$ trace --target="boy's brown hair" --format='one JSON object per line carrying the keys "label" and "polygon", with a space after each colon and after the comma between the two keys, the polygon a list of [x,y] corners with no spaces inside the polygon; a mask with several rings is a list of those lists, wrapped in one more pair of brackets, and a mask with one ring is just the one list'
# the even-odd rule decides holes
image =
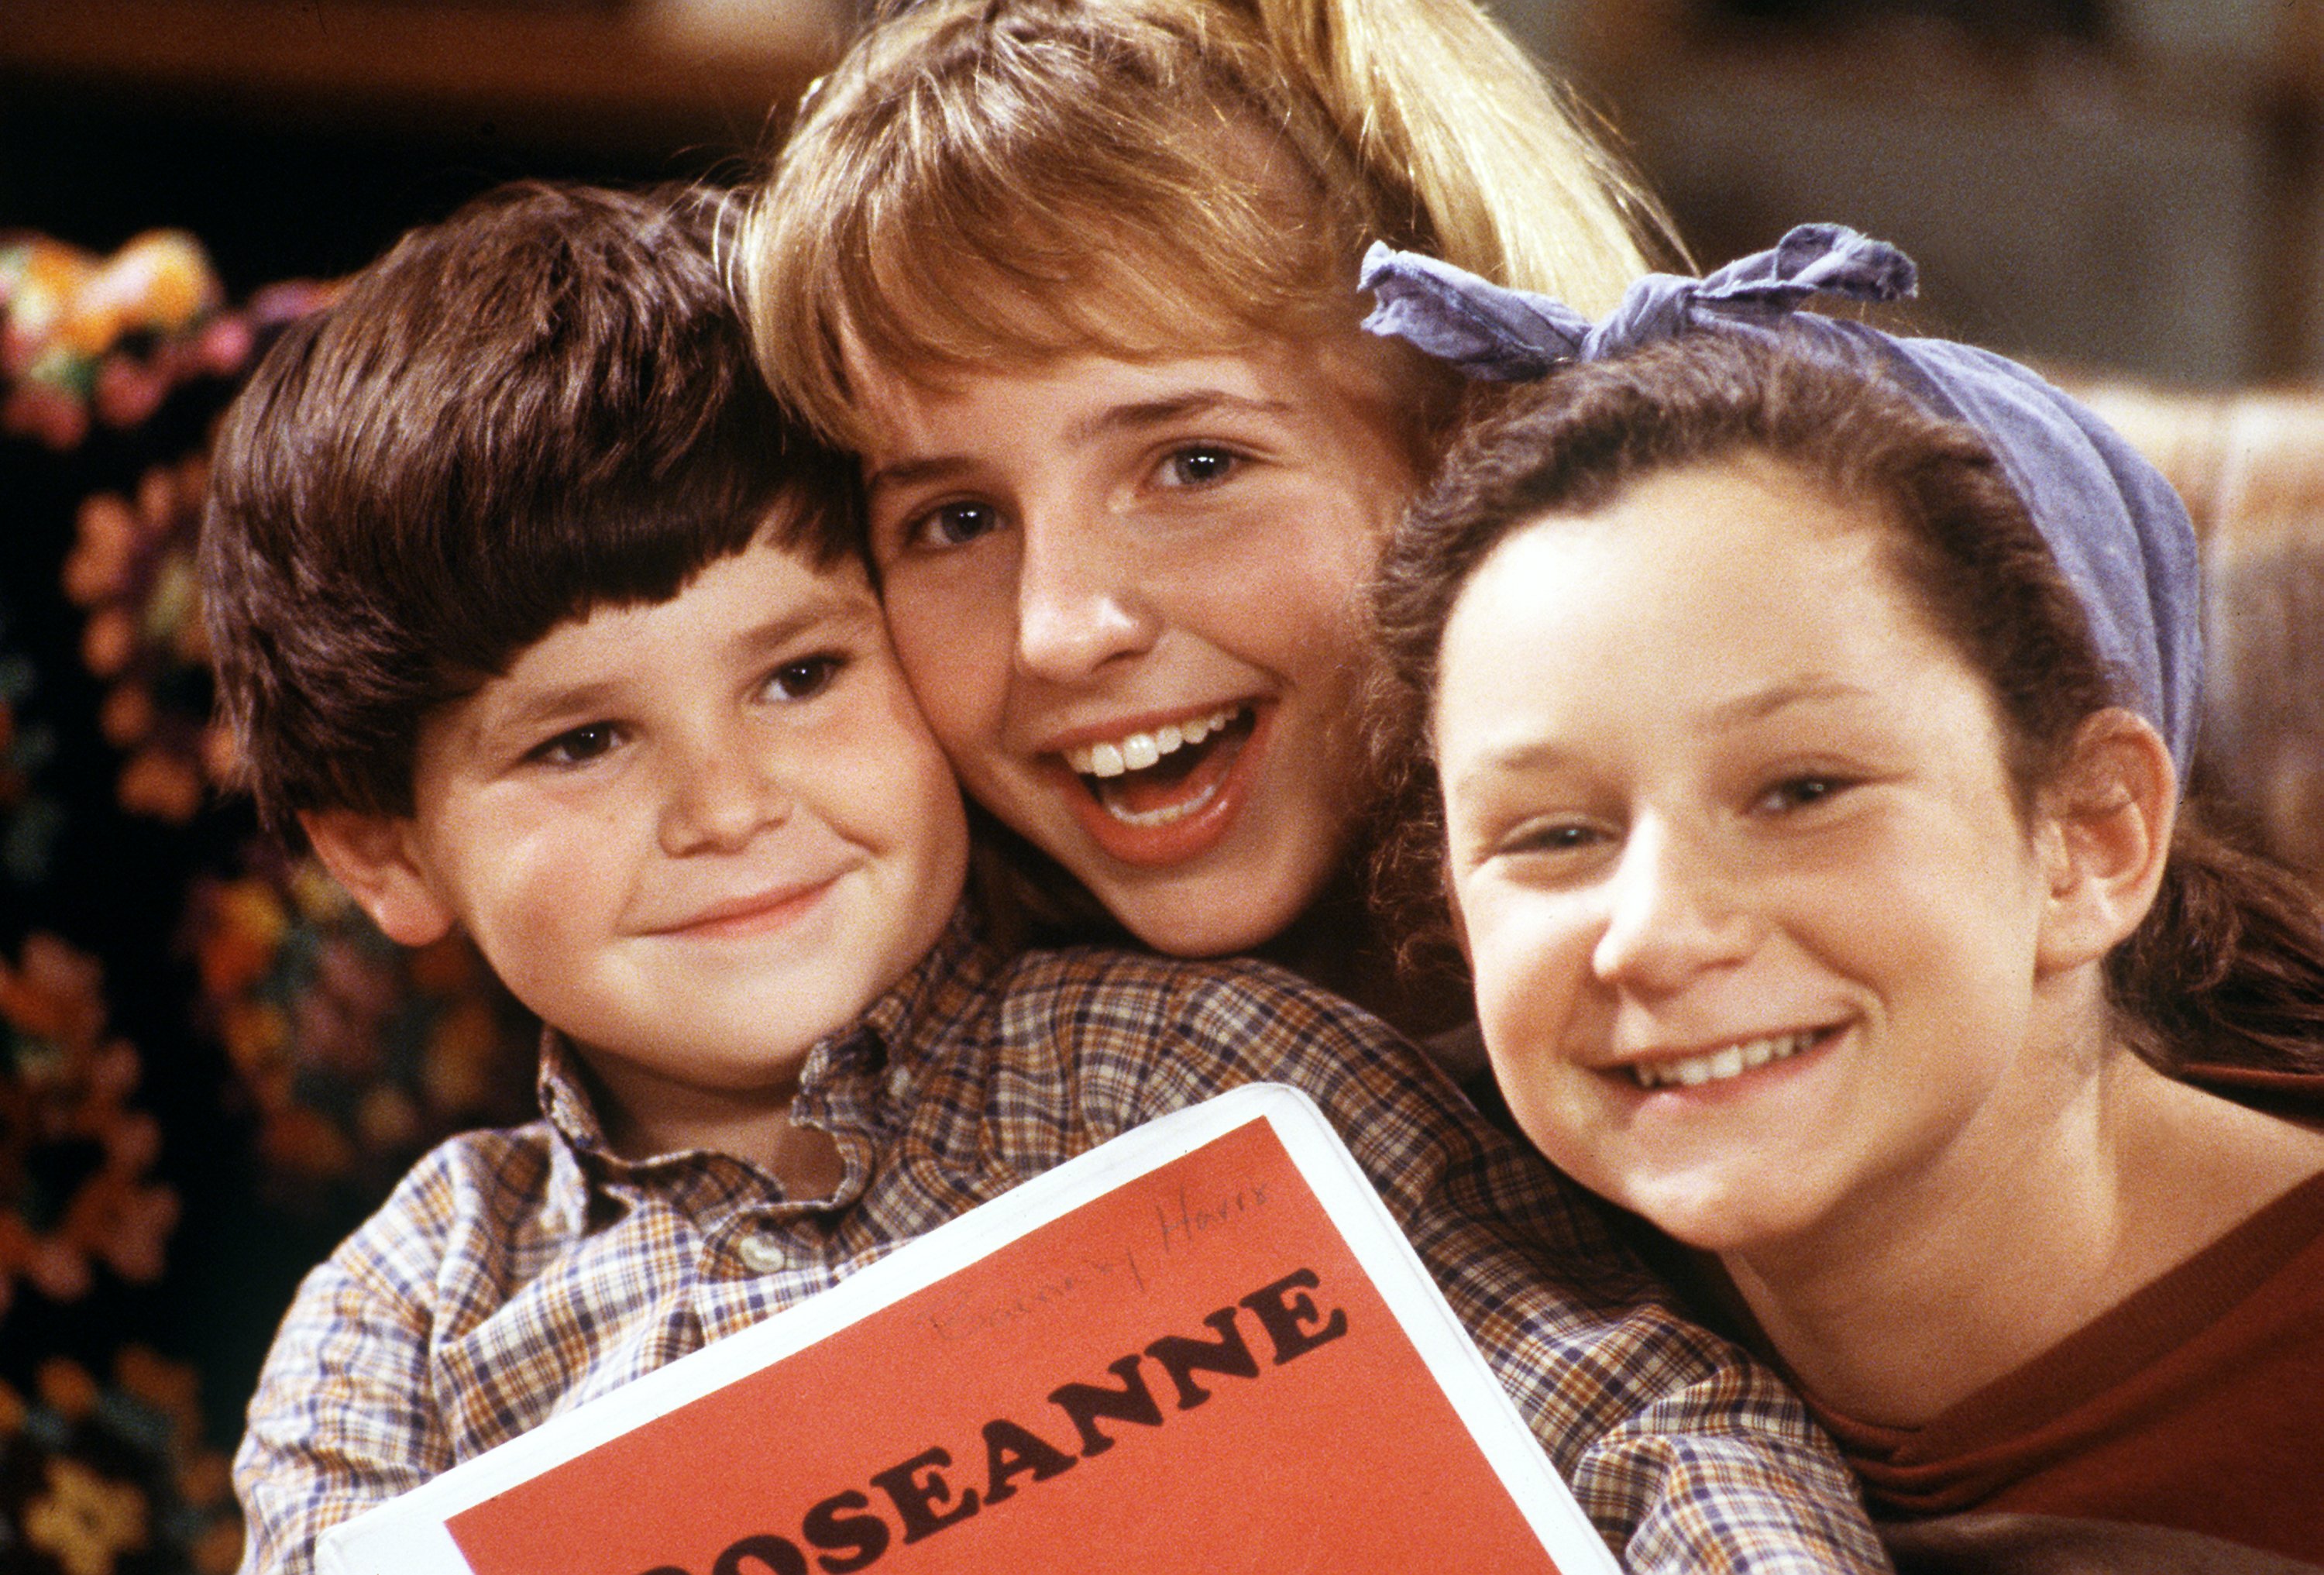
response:
{"label": "boy's brown hair", "polygon": [[324,807],[409,815],[418,732],[429,712],[476,688],[558,624],[598,607],[667,600],[697,571],[771,530],[781,545],[829,565],[855,546],[853,470],[787,421],[755,370],[716,261],[724,203],[702,190],[648,194],[526,183],[487,193],[440,224],[417,229],[355,278],[339,302],[286,330],[229,411],[217,447],[199,560],[221,707],[264,824],[296,844],[298,813]]}

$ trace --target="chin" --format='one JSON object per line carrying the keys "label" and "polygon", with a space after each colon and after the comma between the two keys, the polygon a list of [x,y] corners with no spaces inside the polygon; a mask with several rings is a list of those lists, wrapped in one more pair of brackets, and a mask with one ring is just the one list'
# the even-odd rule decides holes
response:
{"label": "chin", "polygon": [[1615,1200],[1675,1240],[1695,1250],[1719,1255],[1744,1252],[1778,1241],[1794,1233],[1797,1225],[1762,1201],[1731,1189],[1691,1187],[1678,1193],[1667,1188],[1630,1189],[1628,1196],[1615,1194]]}
{"label": "chin", "polygon": [[1117,919],[1144,944],[1167,955],[1193,959],[1227,956],[1261,950],[1291,926],[1305,909],[1312,894],[1298,891],[1256,902],[1248,888],[1228,880],[1199,880],[1166,893],[1093,889]]}
{"label": "chin", "polygon": [[1140,943],[1165,955],[1188,959],[1219,958],[1253,952],[1263,947],[1286,927],[1284,923],[1255,922],[1222,922],[1217,913],[1141,912],[1133,907],[1114,908],[1115,915]]}

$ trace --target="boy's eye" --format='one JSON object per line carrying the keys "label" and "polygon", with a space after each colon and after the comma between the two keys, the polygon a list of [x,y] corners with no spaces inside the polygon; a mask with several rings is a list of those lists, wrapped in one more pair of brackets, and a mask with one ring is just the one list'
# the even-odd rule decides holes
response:
{"label": "boy's eye", "polygon": [[908,533],[913,544],[940,547],[962,546],[991,533],[1000,526],[998,511],[991,505],[979,502],[958,502],[941,505],[921,517]]}
{"label": "boy's eye", "polygon": [[1171,452],[1162,462],[1158,477],[1167,487],[1194,488],[1213,484],[1230,476],[1241,462],[1240,456],[1227,449],[1214,446],[1194,446]]}
{"label": "boy's eye", "polygon": [[563,732],[545,741],[530,752],[529,759],[551,766],[576,766],[597,758],[611,751],[620,741],[620,731],[615,723],[595,723]]}
{"label": "boy's eye", "polygon": [[836,655],[819,654],[783,664],[769,676],[767,688],[774,695],[789,701],[808,698],[828,687],[844,665],[844,659]]}

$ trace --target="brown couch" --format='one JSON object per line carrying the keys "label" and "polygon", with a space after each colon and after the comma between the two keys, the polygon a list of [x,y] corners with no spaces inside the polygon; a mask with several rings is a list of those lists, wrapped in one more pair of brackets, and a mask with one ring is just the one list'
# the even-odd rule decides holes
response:
{"label": "brown couch", "polygon": [[2246,823],[2268,851],[2324,887],[2324,390],[2202,394],[2061,377],[2153,459],[2186,499],[2203,548],[2207,601],[2206,700],[2195,784],[2201,797]]}

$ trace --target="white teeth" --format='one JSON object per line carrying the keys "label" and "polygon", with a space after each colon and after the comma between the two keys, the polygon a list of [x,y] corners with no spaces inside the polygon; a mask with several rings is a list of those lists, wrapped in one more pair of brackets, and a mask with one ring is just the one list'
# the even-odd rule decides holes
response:
{"label": "white teeth", "polygon": [[1152,827],[1171,824],[1194,814],[1206,807],[1221,790],[1221,783],[1213,782],[1204,788],[1193,799],[1148,811],[1132,811],[1108,796],[1100,800],[1110,817],[1123,824],[1141,827]]}
{"label": "white teeth", "polygon": [[1697,1055],[1651,1064],[1633,1064],[1627,1068],[1639,1086],[1648,1089],[1672,1085],[1693,1087],[1734,1077],[1747,1071],[1796,1054],[1815,1040],[1814,1031],[1738,1042]]}
{"label": "white teeth", "polygon": [[1241,714],[1241,706],[1231,706],[1160,727],[1153,732],[1132,732],[1117,741],[1068,749],[1065,752],[1067,764],[1075,773],[1106,778],[1155,765],[1162,757],[1187,745],[1200,743],[1212,733],[1222,731]]}

